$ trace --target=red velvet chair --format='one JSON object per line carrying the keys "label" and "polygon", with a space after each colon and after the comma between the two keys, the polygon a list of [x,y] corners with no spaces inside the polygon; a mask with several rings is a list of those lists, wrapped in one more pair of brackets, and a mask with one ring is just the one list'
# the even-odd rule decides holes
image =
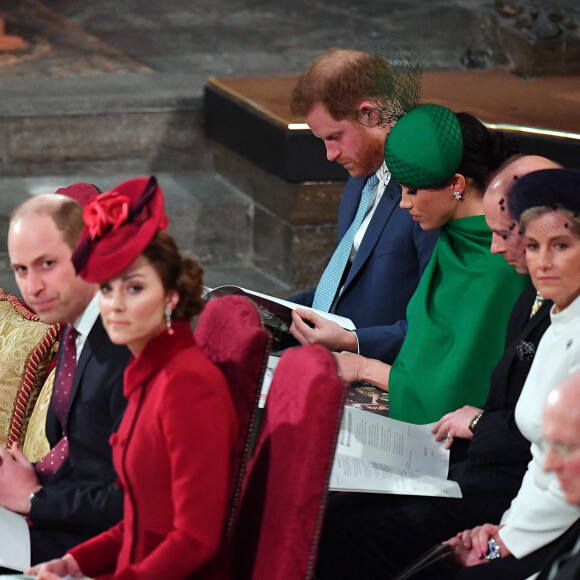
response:
{"label": "red velvet chair", "polygon": [[348,385],[338,376],[334,358],[328,350],[320,345],[308,345],[285,350],[276,368],[258,434],[256,448],[249,463],[239,515],[233,535],[234,569],[234,580],[295,580],[312,578],[327,497],[328,485]]}
{"label": "red velvet chair", "polygon": [[232,295],[209,300],[199,317],[194,333],[196,341],[206,356],[221,369],[228,382],[238,421],[238,437],[234,455],[228,495],[230,502],[228,509],[227,532],[229,533],[239,508],[239,497],[249,455],[257,417],[260,392],[272,344],[271,334],[264,327],[258,308],[249,300],[241,296]]}

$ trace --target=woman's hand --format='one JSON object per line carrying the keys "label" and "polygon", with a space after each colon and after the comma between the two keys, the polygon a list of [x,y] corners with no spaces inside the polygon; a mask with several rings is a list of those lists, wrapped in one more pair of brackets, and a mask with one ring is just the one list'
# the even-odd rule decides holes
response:
{"label": "woman's hand", "polygon": [[301,345],[315,343],[322,344],[332,351],[341,351],[358,352],[358,341],[356,333],[346,330],[336,323],[325,318],[313,311],[305,309],[298,309],[292,312],[292,317],[293,321],[289,331]]}
{"label": "woman's hand", "polygon": [[339,370],[339,373],[345,381],[352,382],[362,380],[361,377],[364,361],[364,357],[360,355],[348,352],[343,352],[339,353],[333,353]]}
{"label": "woman's hand", "polygon": [[471,549],[465,547],[461,539],[461,533],[456,536],[442,543],[452,546],[454,553],[454,559],[456,563],[466,567],[477,565],[488,561],[486,558],[482,560],[480,556]]}
{"label": "woman's hand", "polygon": [[367,381],[388,392],[389,378],[391,366],[375,359],[370,359],[361,355],[348,352],[333,353],[341,375],[345,380],[350,382],[359,381]]}
{"label": "woman's hand", "polygon": [[63,576],[69,576],[75,578],[82,578],[83,576],[82,572],[77,562],[73,556],[69,554],[65,554],[62,558],[49,561],[32,567],[25,573],[30,574],[36,574],[38,580],[58,580]]}
{"label": "woman's hand", "polygon": [[454,437],[466,439],[472,439],[473,434],[469,428],[469,426],[474,417],[482,410],[471,406],[465,406],[460,409],[445,415],[437,422],[432,431],[435,435],[436,442],[447,438],[444,446],[447,450],[451,445]]}
{"label": "woman's hand", "polygon": [[488,562],[489,561],[485,556],[488,551],[488,540],[493,537],[500,548],[500,556],[505,557],[511,553],[502,541],[498,534],[500,526],[489,523],[458,533],[455,537],[443,542],[453,547],[456,561],[464,566],[472,566]]}

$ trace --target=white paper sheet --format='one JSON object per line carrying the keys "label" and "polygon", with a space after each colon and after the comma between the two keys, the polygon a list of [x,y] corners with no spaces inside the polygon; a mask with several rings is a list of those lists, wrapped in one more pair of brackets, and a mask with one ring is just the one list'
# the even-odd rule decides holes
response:
{"label": "white paper sheet", "polygon": [[258,407],[263,409],[265,406],[267,397],[271,384],[276,367],[281,356],[270,355],[268,359],[267,367],[265,372],[260,395]]}
{"label": "white paper sheet", "polygon": [[443,442],[436,442],[431,431],[432,425],[413,425],[351,407],[345,407],[330,482],[330,489],[334,491],[362,491],[384,493],[454,497],[462,497],[459,485],[447,479],[449,460],[449,451],[444,449]]}
{"label": "white paper sheet", "polygon": [[2,546],[0,553],[0,566],[14,570],[23,571],[30,567],[31,558],[30,549],[30,539],[28,525],[24,516],[8,510],[0,506],[0,546]]}

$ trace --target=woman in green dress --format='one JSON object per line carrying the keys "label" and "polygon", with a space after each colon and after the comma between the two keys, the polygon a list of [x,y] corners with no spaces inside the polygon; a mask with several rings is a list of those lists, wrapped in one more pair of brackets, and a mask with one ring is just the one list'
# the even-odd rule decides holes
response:
{"label": "woman in green dress", "polygon": [[430,423],[464,405],[481,406],[485,400],[492,370],[503,352],[508,317],[517,298],[527,283],[527,277],[518,275],[502,256],[490,254],[491,234],[483,216],[482,197],[492,174],[518,150],[517,143],[500,132],[491,132],[471,114],[453,112],[441,106],[426,104],[418,107],[400,119],[387,137],[384,155],[391,174],[403,187],[401,207],[406,208],[424,230],[441,228],[439,241],[407,310],[408,331],[400,353],[392,366],[351,353],[337,353],[337,361],[346,380],[369,381],[389,391],[390,417],[413,423]]}

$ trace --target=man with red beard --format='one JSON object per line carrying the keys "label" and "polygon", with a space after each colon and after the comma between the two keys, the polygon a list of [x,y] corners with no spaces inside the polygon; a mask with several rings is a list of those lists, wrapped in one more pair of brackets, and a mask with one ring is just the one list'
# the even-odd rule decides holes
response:
{"label": "man with red beard", "polygon": [[[397,91],[404,83],[380,56],[358,51],[335,48],[319,55],[300,77],[293,91],[291,106],[293,114],[303,116],[315,135],[324,141],[328,159],[344,166],[350,175],[342,196],[338,219],[339,244],[326,269],[317,288],[290,298],[295,302],[351,319],[358,330],[350,332],[310,311],[299,309],[294,312],[291,333],[301,343],[321,343],[334,351],[351,351],[392,364],[398,353],[406,333],[407,323],[405,319],[407,303],[413,294],[438,238],[438,230],[424,231],[400,205],[401,188],[391,176],[384,160],[385,139],[396,121],[413,103],[403,103]],[[420,78],[405,79],[407,88]],[[384,114],[391,104],[394,112]]]}

